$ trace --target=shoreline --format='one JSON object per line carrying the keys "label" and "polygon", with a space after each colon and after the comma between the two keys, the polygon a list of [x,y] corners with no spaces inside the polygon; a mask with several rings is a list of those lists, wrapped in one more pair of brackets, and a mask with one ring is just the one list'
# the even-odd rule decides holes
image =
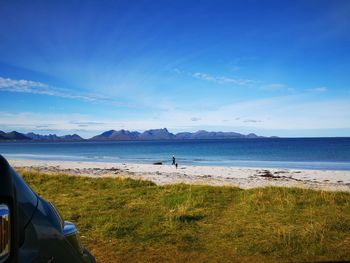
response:
{"label": "shoreline", "polygon": [[271,168],[226,167],[218,166],[180,166],[177,170],[174,166],[165,164],[161,165],[148,164],[126,163],[93,162],[79,161],[64,161],[28,160],[8,159],[9,163],[14,167],[30,170],[34,170],[47,173],[64,173],[74,175],[92,177],[118,177],[144,180],[148,180],[160,185],[174,184],[178,183],[193,184],[200,184],[218,186],[235,186],[244,189],[272,186],[283,187],[295,187],[319,190],[336,191],[350,191],[350,171],[328,170],[285,169]]}
{"label": "shoreline", "polygon": [[[277,169],[282,170],[286,169],[291,170],[306,170],[329,171],[341,171],[350,172],[350,162],[323,162],[317,161],[313,162],[303,161],[305,162],[297,161],[269,161],[255,160],[257,161],[249,160],[226,160],[220,161],[216,160],[196,159],[192,162],[187,160],[180,159],[181,166],[188,166],[220,167],[262,169]],[[47,157],[43,155],[21,154],[5,154],[4,157],[9,160],[16,161],[26,161],[67,162],[106,163],[108,164],[113,163],[118,165],[126,163],[128,164],[149,165],[160,162],[164,165],[170,165],[172,160],[156,159],[158,158],[144,160],[142,161],[130,159],[121,159],[117,158],[116,160],[108,159],[97,159],[79,158],[64,156],[66,158],[59,158],[63,156],[54,156],[58,158],[44,158]]]}

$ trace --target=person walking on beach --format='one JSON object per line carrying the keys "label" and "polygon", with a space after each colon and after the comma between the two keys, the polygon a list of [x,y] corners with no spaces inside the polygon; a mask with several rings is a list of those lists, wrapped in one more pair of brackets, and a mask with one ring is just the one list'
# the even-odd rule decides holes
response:
{"label": "person walking on beach", "polygon": [[173,154],[172,161],[172,165],[175,165],[176,159],[174,155]]}

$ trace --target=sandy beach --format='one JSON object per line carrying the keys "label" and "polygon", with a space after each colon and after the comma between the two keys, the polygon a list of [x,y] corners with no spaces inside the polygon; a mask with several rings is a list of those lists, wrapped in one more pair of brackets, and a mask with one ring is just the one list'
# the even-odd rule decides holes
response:
{"label": "sandy beach", "polygon": [[173,184],[176,183],[236,186],[245,189],[270,186],[295,187],[335,191],[350,191],[350,171],[321,170],[317,170],[256,168],[234,167],[208,166],[180,166],[177,170],[174,166],[168,165],[162,165],[144,164],[93,162],[61,161],[31,160],[9,160],[12,166],[16,168],[32,169],[47,173],[63,173],[82,176],[97,177],[121,177],[145,180],[149,180],[159,185]]}

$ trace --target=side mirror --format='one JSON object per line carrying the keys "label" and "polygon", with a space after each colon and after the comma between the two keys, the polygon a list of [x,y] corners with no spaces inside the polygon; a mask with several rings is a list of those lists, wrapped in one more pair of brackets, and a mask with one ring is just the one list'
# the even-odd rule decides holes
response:
{"label": "side mirror", "polygon": [[9,208],[8,206],[4,204],[0,204],[0,262],[4,262],[9,258],[10,254],[11,233],[10,212]]}

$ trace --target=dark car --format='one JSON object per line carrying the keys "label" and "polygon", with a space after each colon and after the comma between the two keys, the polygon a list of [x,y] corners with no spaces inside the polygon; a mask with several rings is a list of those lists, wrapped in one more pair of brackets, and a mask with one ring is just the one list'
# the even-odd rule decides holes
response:
{"label": "dark car", "polygon": [[94,257],[83,247],[78,236],[77,229],[72,222],[64,221],[53,205],[43,199],[34,192],[15,171],[0,154],[0,263],[7,262],[31,263],[38,262],[60,262],[65,263],[86,262],[90,263],[95,261]]}

